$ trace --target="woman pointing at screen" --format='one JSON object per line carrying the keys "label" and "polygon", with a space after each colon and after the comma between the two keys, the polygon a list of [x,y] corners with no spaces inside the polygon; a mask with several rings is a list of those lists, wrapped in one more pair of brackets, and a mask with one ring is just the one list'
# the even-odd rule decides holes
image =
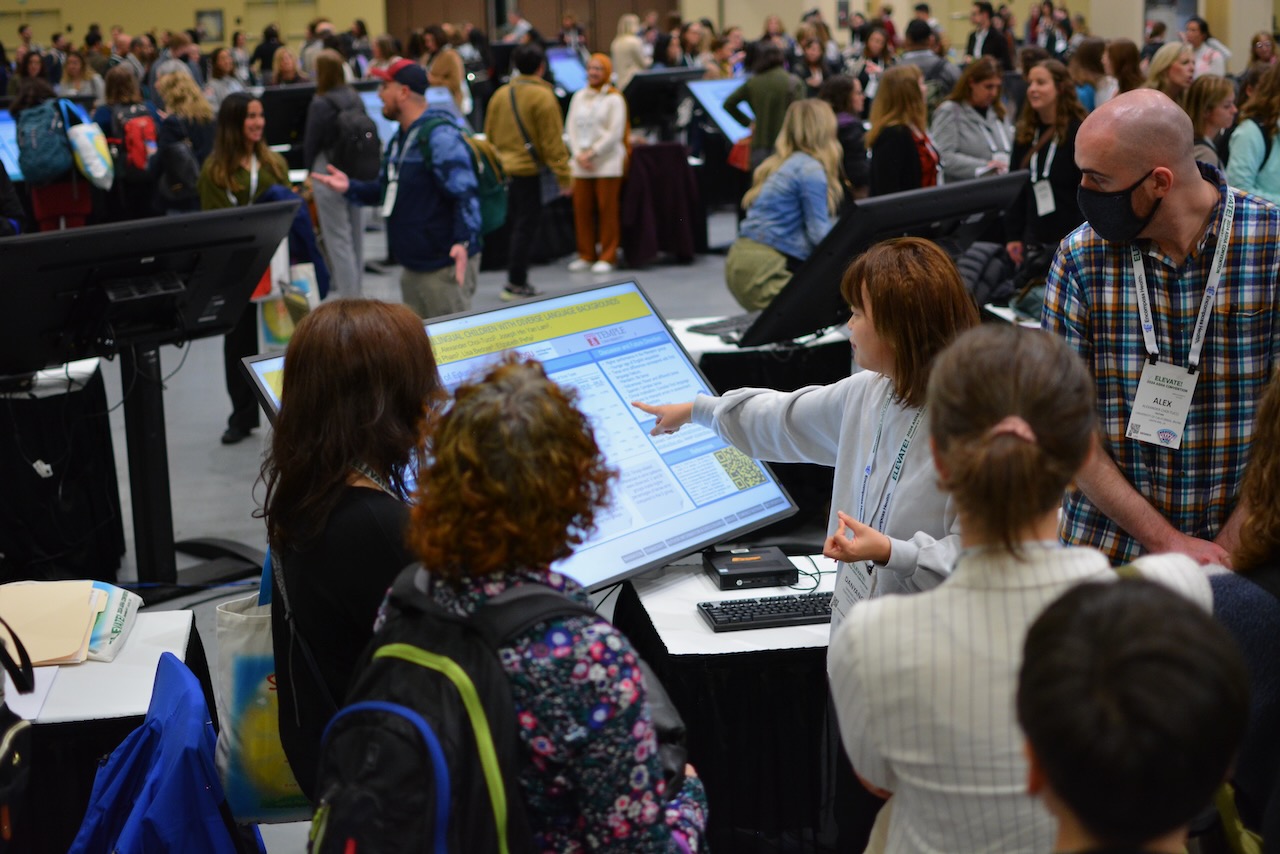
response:
{"label": "woman pointing at screen", "polygon": [[934,356],[961,333],[978,324],[978,313],[949,257],[934,244],[914,237],[879,243],[856,260],[844,275],[840,290],[853,311],[849,324],[855,358],[862,371],[828,386],[811,386],[787,393],[755,388],[738,389],[720,397],[701,396],[689,403],[655,405],[635,401],[634,406],[656,418],[652,434],[673,433],[691,421],[706,426],[752,457],[779,462],[806,462],[832,466],[836,469],[825,554],[841,562],[833,606],[833,628],[857,598],[889,592],[913,592],[934,587],[948,574],[959,550],[955,510],[949,497],[939,491],[929,455],[924,394]]}

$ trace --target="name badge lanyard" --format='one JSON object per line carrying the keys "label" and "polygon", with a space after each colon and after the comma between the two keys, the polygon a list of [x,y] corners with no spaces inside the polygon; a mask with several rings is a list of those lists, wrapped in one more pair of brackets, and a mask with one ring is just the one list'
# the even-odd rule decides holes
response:
{"label": "name badge lanyard", "polygon": [[891,470],[886,493],[877,514],[873,511],[874,518],[868,518],[866,502],[869,483],[880,443],[885,419],[892,397],[888,396],[882,406],[880,413],[878,426],[871,450],[864,465],[858,505],[858,517],[861,522],[874,528],[883,534],[894,493],[901,478],[907,452],[916,434],[923,415],[923,409],[918,410],[910,424],[896,456]]}
{"label": "name badge lanyard", "polygon": [[[255,154],[252,154],[250,166],[250,181],[248,199],[248,203],[251,205],[257,193],[257,189],[259,181],[259,162]],[[228,198],[233,206],[238,206],[239,202],[233,192],[227,188],[226,193]]]}
{"label": "name badge lanyard", "polygon": [[[979,126],[992,154],[996,154],[1009,151],[1009,145],[1007,136],[1003,124],[998,124],[993,127],[996,133],[993,133],[992,127],[985,122]],[[999,140],[995,139],[998,132]],[[1047,174],[1048,167],[1045,168]]]}
{"label": "name badge lanyard", "polygon": [[1033,184],[1042,179],[1048,179],[1050,171],[1056,155],[1057,147],[1056,135],[1054,139],[1050,144],[1046,153],[1046,158],[1043,172],[1038,171],[1039,152],[1034,153],[1030,161],[1031,181]]}
{"label": "name badge lanyard", "polygon": [[416,125],[408,134],[398,152],[393,151],[388,160],[387,166],[388,180],[381,212],[384,217],[390,216],[394,208],[398,192],[398,177],[402,169],[403,162],[415,139],[421,127]]}
{"label": "name badge lanyard", "polygon": [[[1193,330],[1188,362],[1188,372],[1194,374],[1198,368],[1208,327],[1212,316],[1211,312],[1224,268],[1235,211],[1234,192],[1228,189],[1219,237],[1206,287]],[[1158,361],[1159,349],[1156,339],[1149,293],[1141,249],[1131,244],[1131,260],[1135,281],[1135,289],[1138,312],[1146,351],[1152,364]]]}

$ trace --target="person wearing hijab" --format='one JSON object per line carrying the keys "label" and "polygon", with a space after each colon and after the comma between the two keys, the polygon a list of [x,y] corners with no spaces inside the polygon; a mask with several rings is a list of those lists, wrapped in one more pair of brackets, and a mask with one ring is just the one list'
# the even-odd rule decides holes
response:
{"label": "person wearing hijab", "polygon": [[567,116],[575,225],[578,257],[568,265],[571,272],[611,273],[616,267],[620,233],[619,199],[628,152],[628,127],[626,105],[618,89],[609,83],[613,70],[610,58],[602,53],[594,53],[587,64],[587,85],[573,96]]}

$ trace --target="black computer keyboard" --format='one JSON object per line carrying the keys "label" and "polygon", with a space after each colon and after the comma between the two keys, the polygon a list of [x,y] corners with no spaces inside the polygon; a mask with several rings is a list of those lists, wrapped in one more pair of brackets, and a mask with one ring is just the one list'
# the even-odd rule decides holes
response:
{"label": "black computer keyboard", "polygon": [[697,605],[698,612],[714,632],[826,623],[831,621],[831,592],[795,594],[771,597],[703,602]]}

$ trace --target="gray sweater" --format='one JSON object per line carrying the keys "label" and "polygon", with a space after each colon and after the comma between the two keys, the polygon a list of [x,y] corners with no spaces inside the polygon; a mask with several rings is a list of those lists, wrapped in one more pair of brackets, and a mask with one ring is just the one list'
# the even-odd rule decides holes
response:
{"label": "gray sweater", "polygon": [[[835,467],[835,478],[827,533],[835,533],[838,509],[856,518],[864,468],[874,445],[884,401],[892,394],[892,383],[881,374],[864,371],[827,386],[810,386],[788,393],[753,388],[739,389],[720,397],[698,396],[693,405],[693,422],[714,429],[719,436],[754,458],[779,462],[807,462]],[[949,575],[960,551],[957,512],[952,499],[938,489],[928,441],[927,414],[909,447],[900,479],[886,515],[883,532],[893,541],[889,565],[875,572],[871,596],[922,591],[936,586]],[[885,415],[880,442],[867,485],[866,514],[872,527],[885,498],[893,463],[917,410],[891,401]]]}
{"label": "gray sweater", "polygon": [[944,179],[948,183],[974,179],[998,153],[1004,153],[1006,161],[1011,152],[1013,133],[996,115],[994,108],[989,108],[985,117],[970,104],[944,100],[937,108],[930,125],[929,133],[941,156]]}

